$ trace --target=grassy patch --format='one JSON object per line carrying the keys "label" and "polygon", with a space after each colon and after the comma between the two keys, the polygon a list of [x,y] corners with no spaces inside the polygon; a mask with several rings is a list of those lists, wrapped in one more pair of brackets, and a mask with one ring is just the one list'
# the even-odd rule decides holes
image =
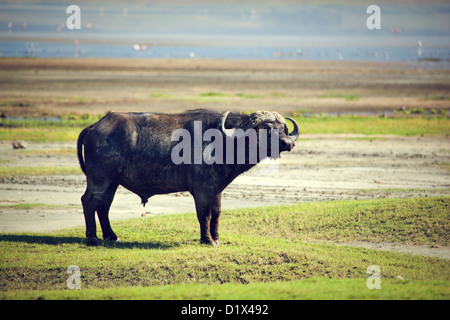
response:
{"label": "grassy patch", "polygon": [[254,99],[264,97],[260,95],[251,94],[247,93],[238,93],[232,94],[234,93],[212,92],[203,92],[195,95],[181,96],[174,96],[169,94],[159,93],[153,93],[149,96],[153,98],[158,98],[170,100],[187,100],[202,103],[200,102],[219,101],[225,102],[226,101],[231,101],[236,98],[245,99]]}
{"label": "grassy patch", "polygon": [[160,98],[167,99],[169,100],[175,98],[171,95],[162,93],[152,93],[150,96],[153,98]]}
{"label": "grassy patch", "polygon": [[67,114],[56,120],[32,119],[0,119],[0,140],[22,140],[34,142],[65,141],[75,141],[82,129],[99,120],[104,115],[99,115],[95,116],[86,114],[79,115],[73,114]]}
{"label": "grassy patch", "polygon": [[223,97],[228,96],[228,94],[217,92],[203,92],[205,93],[200,93],[196,95],[199,97]]}
{"label": "grassy patch", "polygon": [[271,93],[271,97],[278,98],[282,98],[287,96],[286,94],[275,91]]}
{"label": "grassy patch", "polygon": [[355,94],[338,92],[329,92],[319,97],[322,98],[341,98],[346,100],[347,101],[353,101],[357,100],[361,98],[359,95]]}
{"label": "grassy patch", "polygon": [[[413,192],[418,194],[423,193],[425,194],[430,191],[426,189],[414,188],[407,189],[403,188],[385,188],[381,189],[366,189],[354,190],[351,192],[349,192],[349,194],[358,195],[368,195],[372,194],[372,195],[376,194],[385,196],[389,196],[391,194],[405,194]],[[450,188],[435,188],[434,191],[439,192],[442,194],[450,194]]]}
{"label": "grassy patch", "polygon": [[275,300],[296,300],[300,299],[311,300],[324,299],[328,300],[343,299],[381,299],[385,300],[404,299],[425,299],[429,300],[448,299],[449,295],[445,288],[449,284],[445,281],[405,281],[389,279],[383,280],[381,290],[372,290],[366,289],[366,279],[327,279],[318,278],[283,282],[245,284],[224,284],[220,286],[209,286],[197,284],[186,284],[146,287],[125,287],[110,289],[55,290],[33,291],[35,290],[16,291],[0,294],[0,298],[17,299],[32,299],[47,300],[51,299],[80,300],[100,299],[107,300],[129,299],[136,300]]}
{"label": "grassy patch", "polygon": [[21,119],[0,119],[0,128],[4,129],[19,128],[44,128],[48,129],[59,128],[83,128],[101,119],[104,115],[96,115],[96,116],[87,114],[77,115],[79,114],[70,113],[50,120],[42,119],[31,119],[27,118]]}
{"label": "grassy patch", "polygon": [[213,92],[203,92],[197,94],[193,96],[179,96],[177,97],[172,95],[161,93],[154,93],[150,95],[153,98],[161,98],[170,100],[174,100],[178,99],[183,100],[190,100],[199,102],[212,101],[216,101],[218,100],[225,101],[235,97],[243,99],[251,99],[260,98],[263,96],[254,94],[244,93],[239,93],[231,94],[233,93]]}
{"label": "grassy patch", "polygon": [[[318,134],[316,133],[339,134],[391,135],[419,136],[422,135],[450,135],[450,117],[434,115],[435,116],[418,115],[413,117],[408,116],[387,118],[372,116],[350,116],[332,117],[328,116],[308,117],[294,117],[300,125],[302,133]],[[81,130],[97,120],[92,117],[86,120],[81,119],[56,121],[36,120],[0,120],[0,140],[22,140],[36,142],[67,141],[76,141]],[[217,97],[215,92],[207,92],[205,97]],[[220,93],[218,97],[223,97],[224,94]]]}
{"label": "grassy patch", "polygon": [[294,117],[301,127],[301,132],[304,133],[353,134],[380,135],[398,135],[409,136],[432,135],[450,135],[450,118],[445,116],[422,116],[393,118],[389,118],[369,116],[347,116],[335,117],[323,116],[321,117]]}
{"label": "grassy patch", "polygon": [[426,95],[425,100],[450,100],[450,96],[442,95],[432,95],[431,96],[427,96]]}
{"label": "grassy patch", "polygon": [[448,219],[449,197],[438,197],[436,198],[390,199],[363,201],[350,201],[310,203],[294,206],[283,206],[241,210],[231,216],[232,218],[223,228],[233,227],[233,223],[239,224],[239,216],[245,214],[247,218],[254,217],[259,222],[245,224],[241,229],[246,235],[256,233],[262,235],[306,241],[320,239],[340,242],[359,241],[382,242],[399,242],[418,245],[429,244],[448,245],[450,238],[450,223]]}
{"label": "grassy patch", "polygon": [[[84,227],[48,234],[0,234],[0,285],[2,298],[82,298],[86,299],[113,298],[189,299],[220,298],[252,299],[321,298],[390,298],[424,299],[449,298],[448,288],[450,269],[448,260],[320,243],[327,240],[340,241],[395,241],[407,243],[429,243],[448,244],[448,211],[449,197],[395,200],[345,201],[227,211],[223,212],[221,246],[216,248],[199,245],[198,224],[194,213],[134,219],[113,223],[113,227],[123,242],[116,243],[104,242],[99,247],[87,247],[84,242]],[[66,291],[67,268],[71,265],[80,266],[82,291],[74,292]],[[372,291],[365,286],[368,265],[377,265],[381,267],[382,290]],[[404,282],[397,279],[400,274]]]}
{"label": "grassy patch", "polygon": [[242,93],[237,93],[234,95],[240,98],[247,99],[252,99],[264,97],[262,95],[258,95]]}
{"label": "grassy patch", "polygon": [[63,206],[45,204],[41,203],[15,203],[13,204],[0,204],[0,209],[7,209],[22,210],[41,209],[51,209],[62,208]]}
{"label": "grassy patch", "polygon": [[72,141],[76,141],[80,132],[85,127],[73,128],[45,128],[41,127],[37,128],[25,128],[21,127],[11,128],[6,128],[0,127],[0,141],[6,141],[21,140],[33,142],[55,142]]}
{"label": "grassy patch", "polygon": [[229,94],[218,92],[203,92],[205,93],[200,93],[196,95],[196,97],[205,98],[216,98],[233,97],[237,97],[243,99],[251,99],[260,98],[264,96],[252,94],[246,93],[241,93]]}
{"label": "grassy patch", "polygon": [[0,178],[14,177],[21,176],[59,175],[66,175],[81,174],[82,172],[79,167],[60,167],[40,166],[38,167],[0,167]]}

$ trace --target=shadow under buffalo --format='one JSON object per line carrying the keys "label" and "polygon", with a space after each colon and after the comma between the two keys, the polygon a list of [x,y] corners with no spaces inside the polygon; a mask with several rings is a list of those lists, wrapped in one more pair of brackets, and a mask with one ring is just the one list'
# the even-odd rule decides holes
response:
{"label": "shadow under buffalo", "polygon": [[[45,244],[49,245],[70,244],[75,244],[75,243],[87,245],[87,239],[83,237],[58,236],[40,235],[28,235],[24,234],[18,235],[13,234],[9,235],[8,234],[0,235],[0,241],[15,242],[20,242],[34,244]],[[114,249],[130,249],[134,248],[145,249],[169,249],[180,245],[176,243],[170,245],[157,242],[118,242],[106,240],[99,240],[99,247],[102,247]]]}

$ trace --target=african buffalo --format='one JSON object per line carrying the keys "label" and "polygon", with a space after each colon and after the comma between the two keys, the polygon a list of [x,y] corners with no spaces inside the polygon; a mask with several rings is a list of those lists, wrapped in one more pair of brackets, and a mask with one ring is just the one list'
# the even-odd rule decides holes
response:
{"label": "african buffalo", "polygon": [[[86,235],[89,245],[98,245],[96,233],[95,212],[97,213],[105,240],[118,240],[109,223],[108,212],[119,184],[141,197],[144,206],[150,196],[176,192],[189,191],[194,198],[201,234],[201,243],[219,245],[218,227],[221,210],[221,193],[237,176],[251,168],[266,157],[278,158],[280,152],[291,150],[299,136],[299,126],[293,119],[287,118],[293,123],[294,129],[289,134],[287,125],[282,116],[275,112],[259,111],[249,115],[229,112],[222,113],[208,110],[193,110],[178,114],[148,113],[110,113],[97,122],[84,129],[79,136],[77,146],[78,160],[87,180],[87,189],[81,198],[86,225]],[[264,147],[266,152],[260,152]]]}

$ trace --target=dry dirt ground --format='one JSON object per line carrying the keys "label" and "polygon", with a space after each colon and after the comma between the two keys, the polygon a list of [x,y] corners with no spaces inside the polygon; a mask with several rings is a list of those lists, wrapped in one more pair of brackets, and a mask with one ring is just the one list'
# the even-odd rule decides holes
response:
{"label": "dry dirt ground", "polygon": [[[316,112],[330,112],[391,111],[398,108],[450,109],[450,69],[435,68],[431,63],[358,62],[336,61],[281,61],[275,60],[261,61],[176,59],[171,60],[163,59],[0,59],[0,112],[9,117],[28,115],[57,115],[63,113],[104,113],[108,111],[140,111],[176,112],[189,109],[202,108],[237,111],[244,110],[272,110],[282,112],[305,110]],[[336,94],[349,97],[353,95],[357,99],[325,98]],[[222,96],[201,96],[209,93],[218,93]]]}
{"label": "dry dirt ground", "polygon": [[[105,113],[109,111],[157,111],[174,112],[201,107],[223,110],[273,110],[284,112],[299,110],[344,112],[375,111],[391,111],[397,107],[450,108],[450,100],[446,99],[450,88],[450,70],[424,67],[417,64],[290,61],[253,61],[110,59],[0,59],[0,112],[9,117],[52,115],[69,113]],[[370,140],[363,136],[353,135],[302,135],[293,152],[284,155],[276,162],[263,163],[235,180],[223,193],[223,209],[329,200],[448,195],[450,188],[448,164],[450,155],[449,137],[403,137],[385,136]],[[84,224],[80,200],[85,188],[85,179],[80,170],[80,175],[56,176],[36,176],[5,178],[0,179],[0,232],[45,232]],[[74,143],[28,143],[27,150],[13,150],[10,142],[4,141],[0,146],[0,165],[25,167],[36,166],[78,166]],[[153,197],[143,209],[139,197],[120,187],[112,206],[110,216],[112,220],[162,214],[195,211],[192,197],[187,192]],[[446,248],[424,248],[394,244],[366,244],[377,249],[394,250],[450,258],[450,250]],[[356,100],[322,97],[331,92],[358,95]],[[52,206],[48,207],[33,206],[27,209],[7,208],[22,203],[38,203]],[[224,95],[201,96],[208,91]]]}

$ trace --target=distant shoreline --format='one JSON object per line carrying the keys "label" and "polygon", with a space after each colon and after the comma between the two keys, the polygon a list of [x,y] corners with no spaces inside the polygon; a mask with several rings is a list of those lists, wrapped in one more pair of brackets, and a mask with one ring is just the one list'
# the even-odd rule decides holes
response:
{"label": "distant shoreline", "polygon": [[[271,37],[258,37],[240,36],[234,37],[220,36],[211,38],[199,36],[174,36],[148,35],[141,37],[127,37],[125,33],[112,36],[108,34],[91,34],[87,32],[79,32],[41,35],[32,33],[0,34],[0,57],[68,58],[141,58],[178,58],[268,60],[312,60],[375,61],[417,61],[421,60],[448,63],[450,59],[450,38],[444,37],[428,37],[382,35],[349,37],[331,36],[320,37],[308,36],[297,37],[291,36],[277,38]],[[419,37],[422,45],[419,50],[417,46]]]}

